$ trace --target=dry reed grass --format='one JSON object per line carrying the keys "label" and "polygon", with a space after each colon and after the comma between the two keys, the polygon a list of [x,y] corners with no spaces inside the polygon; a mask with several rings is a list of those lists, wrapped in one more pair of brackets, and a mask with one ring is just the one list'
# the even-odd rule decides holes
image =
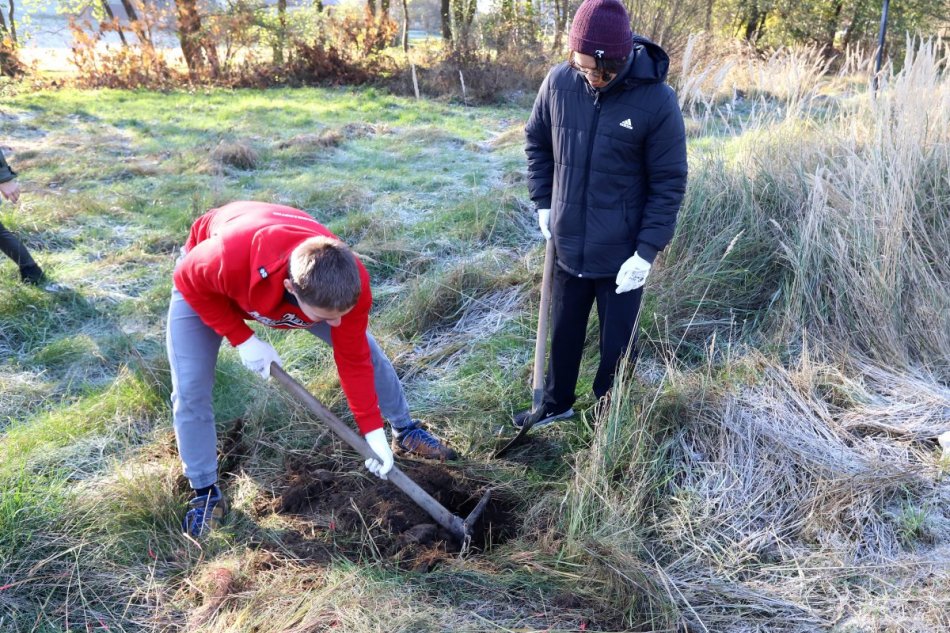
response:
{"label": "dry reed grass", "polygon": [[[843,354],[855,352],[892,366],[921,367],[941,380],[950,376],[947,351],[950,347],[950,262],[945,245],[950,243],[950,223],[946,211],[950,186],[950,83],[946,75],[948,50],[934,42],[924,42],[910,49],[901,71],[882,78],[879,93],[834,97],[834,116],[824,116],[814,100],[826,85],[816,80],[826,76],[825,68],[806,61],[790,64],[787,77],[796,81],[781,106],[750,110],[739,127],[746,132],[736,141],[728,133],[720,143],[713,143],[693,173],[677,237],[668,252],[664,281],[678,280],[661,288],[659,312],[668,320],[655,328],[677,336],[689,324],[695,344],[713,332],[752,324],[759,333],[770,332],[773,343],[786,347],[809,333]],[[732,244],[732,256],[723,255]]]}
{"label": "dry reed grass", "polygon": [[[584,563],[584,585],[596,587],[614,608],[625,609],[630,624],[704,631],[822,631],[848,621],[857,630],[944,631],[949,617],[940,606],[950,599],[950,488],[932,443],[915,440],[923,419],[934,428],[950,427],[950,390],[925,377],[910,377],[870,363],[849,367],[848,373],[870,377],[864,385],[848,380],[838,368],[804,358],[791,370],[760,357],[747,360],[762,374],[729,387],[669,367],[663,378],[647,390],[629,383],[598,423],[589,449],[575,456],[575,473],[561,507],[567,550]],[[879,433],[880,411],[888,411],[887,433]],[[883,612],[875,606],[883,599],[890,607]]]}

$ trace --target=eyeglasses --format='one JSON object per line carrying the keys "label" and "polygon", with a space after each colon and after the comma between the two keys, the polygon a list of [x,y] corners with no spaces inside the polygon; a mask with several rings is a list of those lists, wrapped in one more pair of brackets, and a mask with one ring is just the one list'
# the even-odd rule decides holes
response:
{"label": "eyeglasses", "polygon": [[609,82],[616,76],[617,72],[609,72],[595,68],[591,69],[580,65],[572,58],[568,60],[571,68],[583,75],[590,81],[600,81]]}

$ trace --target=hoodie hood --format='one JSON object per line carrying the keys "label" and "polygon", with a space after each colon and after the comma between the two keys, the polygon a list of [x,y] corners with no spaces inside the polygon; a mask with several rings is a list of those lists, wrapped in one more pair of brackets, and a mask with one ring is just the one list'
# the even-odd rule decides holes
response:
{"label": "hoodie hood", "polygon": [[631,66],[623,80],[623,85],[630,86],[641,83],[662,83],[667,79],[670,63],[669,55],[657,44],[642,36],[634,34],[633,59]]}
{"label": "hoodie hood", "polygon": [[263,226],[251,236],[248,263],[250,268],[247,295],[249,305],[262,308],[266,311],[282,301],[284,297],[282,281],[279,285],[280,293],[275,292],[272,276],[282,280],[288,277],[290,255],[299,244],[315,235],[313,226],[285,225]]}

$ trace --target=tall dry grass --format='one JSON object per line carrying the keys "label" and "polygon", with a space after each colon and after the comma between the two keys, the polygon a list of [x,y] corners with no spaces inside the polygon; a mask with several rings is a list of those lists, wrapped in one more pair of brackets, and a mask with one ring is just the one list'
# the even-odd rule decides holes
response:
{"label": "tall dry grass", "polygon": [[662,277],[661,287],[657,312],[666,318],[656,329],[682,334],[689,323],[691,340],[697,344],[715,330],[754,322],[776,346],[798,345],[806,332],[844,355],[856,353],[892,367],[923,367],[945,381],[950,375],[950,259],[947,246],[950,242],[950,86],[947,75],[949,48],[931,40],[910,47],[900,70],[883,72],[878,92],[853,92],[805,49],[796,63],[774,55],[760,71],[742,77],[762,77],[745,86],[751,93],[765,85],[785,87],[780,94],[749,100],[736,97],[715,106],[713,95],[728,92],[721,85],[702,88],[708,71],[697,68],[680,82],[692,91],[683,107],[703,103],[702,124],[706,133],[721,136],[693,154],[691,180],[676,239],[669,249]]}
{"label": "tall dry grass", "polygon": [[950,623],[945,607],[950,598],[950,486],[928,438],[949,422],[950,390],[926,375],[909,375],[871,364],[854,367],[863,378],[857,381],[838,368],[805,356],[791,369],[757,354],[731,365],[699,374],[669,366],[659,382],[645,387],[629,379],[595,429],[589,448],[574,457],[574,471],[560,507],[564,560],[575,568],[580,587],[605,599],[604,612],[619,611],[634,630],[749,631],[944,631]]}

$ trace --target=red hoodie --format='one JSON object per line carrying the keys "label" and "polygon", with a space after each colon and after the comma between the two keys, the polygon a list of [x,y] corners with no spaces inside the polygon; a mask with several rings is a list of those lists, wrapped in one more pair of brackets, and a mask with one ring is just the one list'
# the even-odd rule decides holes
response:
{"label": "red hoodie", "polygon": [[[254,319],[272,328],[307,328],[314,325],[298,307],[287,301],[283,280],[288,277],[289,256],[295,247],[308,238],[321,235],[336,238],[330,231],[304,212],[294,208],[266,203],[242,201],[211,210],[193,223],[185,249],[186,253],[174,272],[174,284],[204,323],[235,346],[247,341],[254,332],[244,321]],[[334,357],[342,387],[362,434],[384,427],[374,384],[374,374],[366,332],[372,299],[369,276],[363,264],[357,259],[362,286],[357,305],[343,317],[339,326],[330,328]]]}

